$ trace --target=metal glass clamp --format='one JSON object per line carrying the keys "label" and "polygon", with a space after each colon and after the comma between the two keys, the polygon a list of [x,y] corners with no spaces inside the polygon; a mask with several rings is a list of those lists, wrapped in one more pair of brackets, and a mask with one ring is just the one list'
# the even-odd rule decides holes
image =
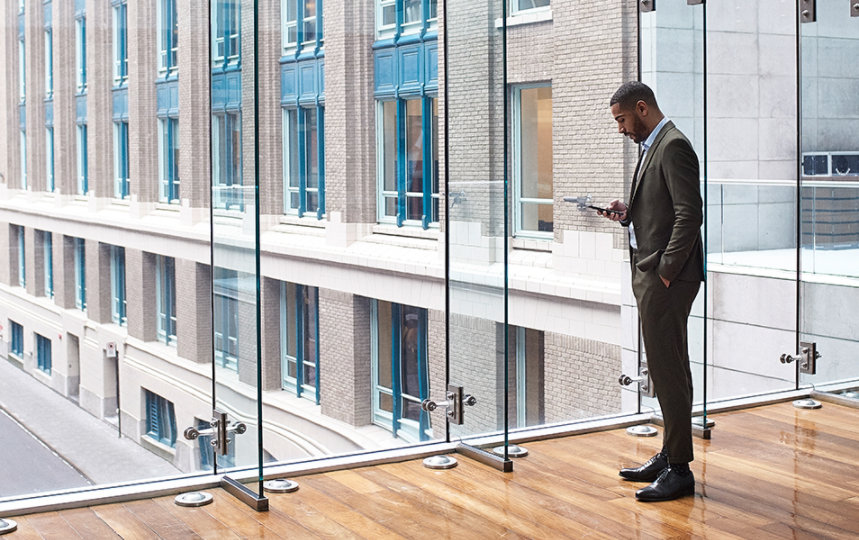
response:
{"label": "metal glass clamp", "polygon": [[634,383],[638,383],[641,391],[643,395],[650,397],[654,395],[652,392],[652,385],[648,373],[648,369],[646,365],[641,367],[639,376],[633,377],[625,374],[621,374],[618,381],[621,386],[629,386]]}
{"label": "metal glass clamp", "polygon": [[212,419],[209,428],[203,428],[189,427],[184,430],[183,434],[186,439],[190,440],[194,440],[201,436],[212,436],[211,444],[215,450],[220,455],[228,455],[228,445],[231,440],[230,435],[235,434],[241,435],[246,432],[247,426],[242,422],[233,423],[227,419],[227,414],[218,410],[214,410]]}
{"label": "metal glass clamp", "polygon": [[816,361],[822,356],[816,347],[816,342],[800,342],[800,353],[796,355],[788,353],[783,353],[780,357],[781,364],[788,364],[794,362],[798,362],[800,373],[813,375],[816,374]]}
{"label": "metal glass clamp", "polygon": [[426,399],[421,402],[421,407],[424,411],[431,412],[443,405],[446,409],[446,415],[449,422],[455,424],[460,425],[464,423],[463,416],[463,410],[464,406],[471,406],[475,405],[477,401],[475,397],[469,394],[464,394],[463,387],[454,385],[448,385],[446,396],[446,400],[437,402],[430,399]]}

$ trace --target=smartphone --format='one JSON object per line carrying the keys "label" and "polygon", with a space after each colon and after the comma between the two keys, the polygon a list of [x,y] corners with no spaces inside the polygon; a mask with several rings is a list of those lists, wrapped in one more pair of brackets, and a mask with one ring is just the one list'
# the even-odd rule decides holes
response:
{"label": "smartphone", "polygon": [[611,210],[606,208],[602,208],[594,205],[585,205],[589,208],[593,209],[609,214],[613,214],[622,215],[624,211],[615,210]]}

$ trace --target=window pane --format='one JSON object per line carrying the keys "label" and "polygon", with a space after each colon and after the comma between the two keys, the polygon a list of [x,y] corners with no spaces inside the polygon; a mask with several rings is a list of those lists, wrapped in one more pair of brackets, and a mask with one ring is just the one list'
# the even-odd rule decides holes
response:
{"label": "window pane", "polygon": [[[284,109],[286,127],[285,140],[285,168],[289,187],[299,188],[298,154],[298,122],[296,109]],[[291,205],[292,208],[298,208],[297,204]]]}
{"label": "window pane", "polygon": [[521,153],[522,197],[550,199],[553,193],[552,184],[552,100],[550,87],[521,89],[521,126],[520,143]]}
{"label": "window pane", "polygon": [[315,108],[303,109],[304,117],[305,168],[306,172],[306,186],[309,188],[317,188],[319,179],[317,143],[317,114]]}
{"label": "window pane", "polygon": [[392,362],[391,345],[392,341],[391,310],[391,304],[387,302],[378,301],[378,333],[377,337],[378,341],[378,377],[377,384],[389,390],[392,386]]}
{"label": "window pane", "polygon": [[420,396],[419,361],[422,351],[420,351],[419,329],[420,323],[420,309],[409,306],[401,306],[401,387],[402,393],[416,398]]}
{"label": "window pane", "polygon": [[551,202],[553,197],[552,107],[551,87],[546,87],[521,89],[519,93],[520,101],[519,128],[519,166],[518,170],[519,184],[519,197],[523,199],[543,199],[546,204],[537,204],[533,201],[523,201],[520,207],[520,227],[525,230],[548,232],[553,230],[553,211]]}
{"label": "window pane", "polygon": [[517,4],[517,10],[524,10],[539,7],[550,6],[550,0],[514,0]]}
{"label": "window pane", "polygon": [[383,393],[380,393],[379,400],[379,408],[384,411],[391,413],[393,412],[393,400],[391,395]]}
{"label": "window pane", "polygon": [[[392,101],[387,101],[382,104],[383,109],[382,128],[383,154],[382,164],[383,170],[383,189],[386,191],[396,191],[397,187],[396,176],[397,150],[396,138],[397,134],[396,123],[396,102]],[[396,214],[396,208],[394,208],[393,216]]]}
{"label": "window pane", "polygon": [[[286,311],[286,354],[293,359],[297,356],[297,339],[296,316],[296,284],[286,283],[287,298]],[[290,375],[295,378],[295,372]]]}
{"label": "window pane", "polygon": [[392,26],[396,24],[396,9],[395,5],[388,5],[383,7],[382,8],[382,26]]}
{"label": "window pane", "polygon": [[421,18],[421,12],[422,0],[403,0],[404,12],[404,23],[407,24],[415,22],[420,22]]}

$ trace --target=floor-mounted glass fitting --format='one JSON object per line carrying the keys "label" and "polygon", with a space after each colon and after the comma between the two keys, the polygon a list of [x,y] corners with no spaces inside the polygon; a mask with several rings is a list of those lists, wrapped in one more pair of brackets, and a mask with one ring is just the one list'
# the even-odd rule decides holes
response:
{"label": "floor-mounted glass fitting", "polygon": [[281,479],[274,479],[266,481],[262,484],[266,492],[279,493],[288,493],[296,491],[300,488],[298,482],[283,478]]}
{"label": "floor-mounted glass fitting", "polygon": [[0,535],[13,532],[17,529],[17,523],[13,520],[0,518]]}
{"label": "floor-mounted glass fitting", "polygon": [[[515,458],[524,457],[528,455],[528,451],[526,448],[513,444],[507,446],[507,456],[511,458]],[[499,446],[492,449],[496,455],[503,456],[505,455],[505,446]]]}
{"label": "floor-mounted glass fitting", "polygon": [[210,493],[202,492],[186,492],[175,497],[174,501],[176,505],[186,507],[197,507],[209,504],[213,501],[213,497]]}
{"label": "floor-mounted glass fitting", "polygon": [[793,407],[801,409],[818,409],[822,407],[822,404],[818,401],[810,398],[806,398],[793,401]]}
{"label": "floor-mounted glass fitting", "polygon": [[430,469],[450,469],[457,466],[458,462],[454,457],[447,455],[438,455],[426,458],[422,461],[424,466]]}
{"label": "floor-mounted glass fitting", "polygon": [[639,437],[649,437],[656,436],[658,432],[655,428],[649,425],[638,425],[627,428],[626,433],[629,435]]}
{"label": "floor-mounted glass fitting", "polygon": [[715,426],[715,421],[707,417],[706,424],[705,424],[703,416],[697,416],[692,418],[692,425],[702,428],[711,428]]}

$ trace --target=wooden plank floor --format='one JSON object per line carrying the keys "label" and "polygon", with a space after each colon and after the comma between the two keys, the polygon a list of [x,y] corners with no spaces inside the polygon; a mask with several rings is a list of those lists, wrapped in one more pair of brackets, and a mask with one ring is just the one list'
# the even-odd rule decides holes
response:
{"label": "wooden plank floor", "polygon": [[201,508],[177,508],[170,497],[18,517],[19,530],[8,538],[88,538],[370,538],[684,538],[691,537],[753,539],[802,538],[859,538],[859,411],[827,403],[819,410],[799,410],[786,403],[716,415],[712,441],[696,440],[696,461],[692,464],[698,483],[695,496],[665,503],[638,503],[633,492],[642,485],[623,481],[617,475],[617,468],[646,459],[658,449],[661,438],[632,438],[621,430],[529,443],[530,456],[516,461],[514,473],[504,474],[462,457],[456,469],[432,472],[415,461],[296,478],[302,487],[294,494],[270,494],[271,511],[257,514],[221,490],[213,490],[215,503]]}

